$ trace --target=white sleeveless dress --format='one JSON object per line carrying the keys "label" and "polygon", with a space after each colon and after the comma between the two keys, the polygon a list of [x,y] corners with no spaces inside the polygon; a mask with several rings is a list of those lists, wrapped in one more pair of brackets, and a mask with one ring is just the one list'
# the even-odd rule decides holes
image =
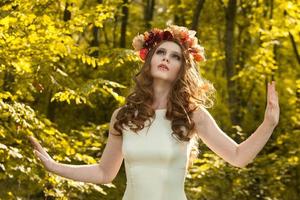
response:
{"label": "white sleeveless dress", "polygon": [[155,117],[150,126],[146,126],[136,134],[127,127],[123,132],[123,140],[122,151],[124,158],[125,169],[127,182],[126,189],[122,200],[187,200],[184,189],[184,183],[189,159],[189,155],[191,148],[191,142],[179,141],[172,136],[171,121],[165,119],[166,109],[155,110]]}

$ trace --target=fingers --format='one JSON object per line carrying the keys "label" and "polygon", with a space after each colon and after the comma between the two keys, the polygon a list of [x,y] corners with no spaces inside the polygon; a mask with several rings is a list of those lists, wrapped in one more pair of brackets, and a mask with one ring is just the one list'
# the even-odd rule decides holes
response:
{"label": "fingers", "polygon": [[43,154],[36,150],[34,150],[34,153],[37,158],[38,156],[38,158],[42,163],[45,168],[49,171],[52,172],[53,170],[53,160],[49,159],[43,155]]}
{"label": "fingers", "polygon": [[276,90],[275,89],[275,81],[273,81],[270,83],[268,82],[267,100],[267,107],[270,106],[269,108],[277,108],[279,105],[278,98],[278,94]]}
{"label": "fingers", "polygon": [[41,151],[43,149],[41,145],[40,146],[39,142],[37,142],[35,138],[33,136],[29,136],[29,139],[34,148],[38,151]]}
{"label": "fingers", "polygon": [[275,83],[276,85],[275,81],[270,82],[272,83],[268,83],[268,89],[272,97],[273,94],[273,97],[275,93],[277,96],[277,92],[275,88]]}
{"label": "fingers", "polygon": [[34,150],[34,153],[36,156],[37,157],[44,163],[48,161],[48,159],[42,154],[38,151],[36,150]]}
{"label": "fingers", "polygon": [[267,88],[267,105],[270,103],[272,90],[272,83],[269,83],[268,81]]}
{"label": "fingers", "polygon": [[50,159],[52,158],[49,156],[49,155],[40,144],[40,143],[36,141],[36,139],[32,136],[28,136],[29,139],[34,148],[38,153],[42,154],[45,158]]}

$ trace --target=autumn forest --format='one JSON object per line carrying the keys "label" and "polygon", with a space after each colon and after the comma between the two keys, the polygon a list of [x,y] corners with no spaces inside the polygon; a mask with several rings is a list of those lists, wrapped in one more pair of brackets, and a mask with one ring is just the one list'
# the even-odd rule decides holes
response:
{"label": "autumn forest", "polygon": [[134,83],[133,77],[140,69],[142,62],[132,48],[132,40],[136,35],[156,27],[164,29],[168,23],[183,26],[196,31],[199,42],[205,49],[206,61],[199,64],[199,73],[213,84],[216,89],[214,106],[209,110],[222,130],[238,143],[250,136],[262,121],[266,105],[266,87],[268,81],[275,80],[279,97],[280,111],[279,123],[266,145],[254,160],[244,168],[238,168],[231,166],[215,154],[204,143],[199,142],[200,154],[189,169],[185,184],[185,190],[188,200],[298,200],[300,196],[300,26],[300,3],[296,0],[102,0],[0,0],[0,199],[36,200],[41,199],[88,199],[121,200],[126,186],[126,178],[123,163],[115,180],[108,184],[95,184],[72,181],[47,172],[33,154],[33,150],[26,136],[34,135],[57,162],[72,164],[91,164],[99,162],[108,137],[109,122],[113,111],[123,105]]}

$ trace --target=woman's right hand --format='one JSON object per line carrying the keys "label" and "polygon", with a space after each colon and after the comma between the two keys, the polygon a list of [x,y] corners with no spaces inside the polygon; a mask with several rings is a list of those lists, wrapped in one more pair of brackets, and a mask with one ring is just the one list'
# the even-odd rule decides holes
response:
{"label": "woman's right hand", "polygon": [[44,166],[48,171],[53,172],[54,168],[54,167],[56,163],[45,150],[36,139],[32,136],[28,136],[29,139],[34,148],[34,153],[37,158],[41,161]]}

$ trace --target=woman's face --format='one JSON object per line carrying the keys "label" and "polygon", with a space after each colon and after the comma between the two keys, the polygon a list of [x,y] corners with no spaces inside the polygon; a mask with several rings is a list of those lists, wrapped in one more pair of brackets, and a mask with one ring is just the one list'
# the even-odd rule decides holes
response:
{"label": "woman's face", "polygon": [[153,55],[151,61],[151,74],[154,79],[161,79],[166,81],[173,82],[176,78],[182,64],[182,52],[180,47],[177,43],[170,41],[166,41],[164,42],[158,46]]}

